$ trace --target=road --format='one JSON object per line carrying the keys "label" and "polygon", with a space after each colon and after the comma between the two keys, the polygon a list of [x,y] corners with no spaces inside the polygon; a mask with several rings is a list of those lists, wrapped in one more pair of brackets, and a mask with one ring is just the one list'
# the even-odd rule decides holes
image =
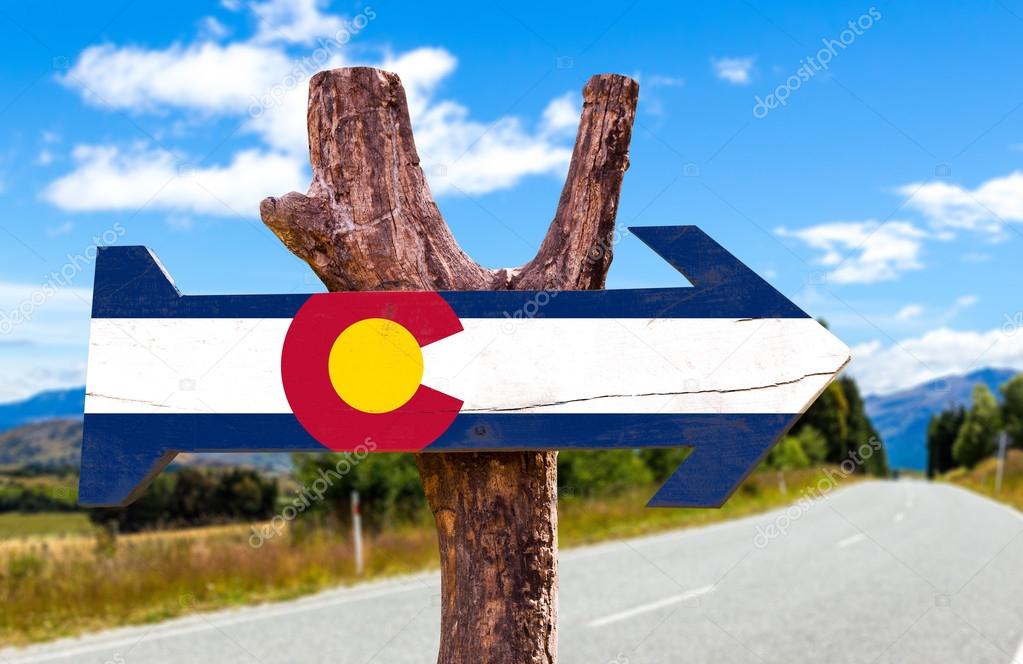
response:
{"label": "road", "polygon": [[[778,662],[997,663],[1023,662],[1023,515],[954,486],[905,481],[858,483],[833,492],[806,508],[775,512],[718,525],[567,551],[562,556],[560,647],[561,662],[594,664]],[[439,620],[439,580],[434,573],[328,592],[297,601],[189,617],[153,626],[126,628],[22,650],[0,650],[0,661],[8,664],[86,662],[121,664],[187,662],[250,663],[307,662],[403,664],[435,662]]]}

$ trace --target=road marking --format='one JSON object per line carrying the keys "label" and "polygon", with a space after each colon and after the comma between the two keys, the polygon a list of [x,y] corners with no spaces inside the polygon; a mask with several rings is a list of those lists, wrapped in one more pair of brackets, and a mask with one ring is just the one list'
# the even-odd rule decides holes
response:
{"label": "road marking", "polygon": [[897,512],[893,517],[893,521],[896,523],[901,522],[904,518],[906,513],[902,512]]}
{"label": "road marking", "polygon": [[697,597],[711,593],[715,590],[715,585],[709,585],[669,597],[591,621],[587,626],[592,628],[599,627],[631,618],[639,615],[684,602]]}
{"label": "road marking", "polygon": [[866,539],[865,535],[861,533],[858,533],[839,541],[835,544],[835,548],[841,549],[855,544]]}

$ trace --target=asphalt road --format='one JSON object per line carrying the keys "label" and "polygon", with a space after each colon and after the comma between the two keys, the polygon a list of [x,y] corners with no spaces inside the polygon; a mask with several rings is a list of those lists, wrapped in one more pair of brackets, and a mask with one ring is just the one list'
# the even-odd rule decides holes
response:
{"label": "asphalt road", "polygon": [[[837,491],[805,510],[781,511],[719,525],[564,552],[562,556],[560,661],[591,664],[776,662],[1003,663],[1023,661],[1023,515],[958,488],[914,482],[864,482]],[[9,664],[68,662],[128,664],[135,662],[234,662],[434,663],[439,623],[439,580],[434,574],[328,592],[294,602],[194,616],[157,625],[122,629],[27,649],[0,651],[0,661]]]}

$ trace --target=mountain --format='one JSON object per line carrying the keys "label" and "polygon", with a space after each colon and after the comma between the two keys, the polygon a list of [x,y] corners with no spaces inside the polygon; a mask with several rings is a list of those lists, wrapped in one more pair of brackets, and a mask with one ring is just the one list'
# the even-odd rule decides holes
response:
{"label": "mountain", "polygon": [[0,404],[0,432],[32,422],[48,419],[59,418],[81,418],[84,408],[84,387],[78,387],[60,390],[54,390],[41,392],[25,400],[10,403]]}
{"label": "mountain", "polygon": [[82,432],[82,424],[80,420],[66,419],[50,420],[28,424],[0,434],[0,471],[10,471],[30,464],[49,467],[76,466],[80,463],[80,451]]}
{"label": "mountain", "polygon": [[950,406],[970,404],[974,386],[983,382],[997,395],[999,387],[1020,372],[1008,369],[986,368],[963,375],[952,375],[926,382],[917,386],[886,395],[870,395],[865,400],[866,411],[885,444],[891,467],[924,471],[927,463],[926,433],[931,417]]}
{"label": "mountain", "polygon": [[[79,465],[81,456],[82,422],[80,416],[74,419],[58,418],[29,423],[0,434],[0,472],[9,472],[27,466],[62,467]],[[175,460],[174,464],[182,466],[223,467],[247,467],[274,473],[291,471],[292,465],[290,455],[285,453],[267,453],[225,454],[181,454]]]}

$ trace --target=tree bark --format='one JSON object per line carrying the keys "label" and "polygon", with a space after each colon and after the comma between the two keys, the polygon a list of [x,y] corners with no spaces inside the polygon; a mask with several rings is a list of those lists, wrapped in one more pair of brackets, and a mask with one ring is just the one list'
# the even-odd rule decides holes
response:
{"label": "tree bark", "polygon": [[[638,83],[618,74],[593,76],[583,90],[584,106],[569,171],[553,221],[535,258],[519,269],[487,269],[473,262],[457,244],[430,194],[415,146],[404,91],[397,74],[361,67],[320,72],[310,80],[308,127],[313,178],[308,193],[265,199],[259,208],[264,222],[294,254],[306,261],[330,290],[477,290],[602,289],[612,256],[614,223],[638,96]],[[441,664],[518,663],[554,664],[557,660],[557,497],[556,452],[457,453],[422,453],[415,458],[438,529],[442,580]]]}

